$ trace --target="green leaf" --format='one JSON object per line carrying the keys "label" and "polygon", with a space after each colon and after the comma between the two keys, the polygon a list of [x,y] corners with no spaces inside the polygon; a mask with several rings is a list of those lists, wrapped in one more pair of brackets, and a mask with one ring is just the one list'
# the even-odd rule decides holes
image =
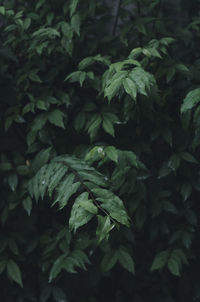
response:
{"label": "green leaf", "polygon": [[192,192],[192,187],[190,183],[185,183],[181,186],[181,190],[180,192],[185,202],[188,198],[189,198]]}
{"label": "green leaf", "polygon": [[128,251],[127,251],[125,247],[121,246],[117,251],[117,257],[119,261],[119,262],[122,266],[123,267],[130,272],[134,274],[135,272],[135,267],[134,262]]}
{"label": "green leaf", "polygon": [[105,189],[97,188],[98,189],[94,188],[96,189],[92,189],[92,191],[96,197],[96,200],[101,202],[101,207],[105,209],[110,215],[111,217],[120,223],[125,225],[128,226],[129,226],[129,218],[126,211],[122,201],[120,198],[110,191]]}
{"label": "green leaf", "polygon": [[116,148],[112,146],[109,146],[104,149],[104,150],[109,159],[117,163],[118,161],[118,152]]}
{"label": "green leaf", "polygon": [[183,103],[181,107],[181,113],[183,113],[189,110],[190,110],[197,105],[200,101],[200,88],[196,88],[198,89],[195,89],[189,92],[186,96],[183,101]]}
{"label": "green leaf", "polygon": [[5,7],[4,6],[0,6],[0,13],[1,15],[5,15]]}
{"label": "green leaf", "polygon": [[[73,194],[75,194],[80,186],[80,182],[77,182],[73,183],[74,179],[74,175],[71,174],[66,177],[66,178],[61,184],[59,188],[59,193],[56,199],[53,203],[52,205],[53,205],[58,202],[59,204],[59,208],[60,210],[66,206],[69,199]],[[68,188],[67,190],[65,189]]]}
{"label": "green leaf", "polygon": [[105,131],[106,132],[112,136],[114,137],[115,136],[113,124],[109,119],[105,118],[103,120],[103,125],[102,123],[103,128]]}
{"label": "green leaf", "polygon": [[54,263],[50,271],[49,278],[49,282],[50,282],[57,277],[57,276],[61,271],[62,270],[64,261],[66,257],[65,253],[64,255],[59,256],[55,262]]}
{"label": "green leaf", "polygon": [[79,2],[79,0],[71,0],[70,3],[70,16],[72,16],[76,10],[77,6]]}
{"label": "green leaf", "polygon": [[169,251],[163,251],[159,253],[155,256],[155,257],[152,263],[151,267],[151,271],[158,270],[162,269],[167,263],[169,255]]}
{"label": "green leaf", "polygon": [[179,168],[180,164],[180,155],[178,154],[173,154],[170,158],[168,162],[168,166],[174,171],[175,171]]}
{"label": "green leaf", "polygon": [[28,76],[31,81],[35,82],[42,83],[41,79],[39,77],[36,73],[33,72],[28,75]]}
{"label": "green leaf", "polygon": [[12,191],[15,191],[18,183],[18,178],[16,174],[14,173],[8,176],[8,183]]}
{"label": "green leaf", "polygon": [[23,23],[23,28],[26,30],[30,27],[31,23],[31,18],[27,17],[27,19],[26,17]]}
{"label": "green leaf", "polygon": [[88,201],[88,194],[90,193],[84,192],[77,197],[72,207],[71,213],[69,221],[69,225],[70,229],[75,231],[75,233],[77,229],[90,221],[94,215],[89,212],[89,211],[84,209],[84,208],[80,205],[86,201]]}
{"label": "green leaf", "polygon": [[167,69],[166,78],[167,83],[169,83],[174,76],[176,72],[175,66],[173,66]]}
{"label": "green leaf", "polygon": [[98,243],[100,243],[103,239],[107,239],[110,231],[115,227],[115,225],[111,223],[109,216],[103,216],[105,217],[98,215],[97,214],[98,220],[98,224],[96,232],[96,235],[98,239]]}
{"label": "green leaf", "polygon": [[193,163],[198,163],[198,162],[194,157],[193,155],[187,152],[183,152],[180,154],[182,159],[188,162]]}
{"label": "green leaf", "polygon": [[100,115],[96,116],[96,117],[90,125],[88,129],[88,132],[90,136],[90,140],[91,138],[92,142],[95,138],[100,127],[102,120],[101,116]]}
{"label": "green leaf", "polygon": [[183,63],[179,63],[175,65],[177,70],[183,73],[188,73],[189,71],[189,70],[186,65],[182,64]]}
{"label": "green leaf", "polygon": [[92,200],[84,200],[80,202],[80,206],[87,211],[92,214],[97,214],[98,210],[96,206],[94,205]]}
{"label": "green leaf", "polygon": [[116,252],[111,250],[111,251],[105,254],[102,260],[101,265],[102,270],[106,272],[112,269],[115,265],[117,261],[117,254]]}
{"label": "green leaf", "polygon": [[12,260],[10,260],[12,259],[8,260],[7,265],[7,271],[8,275],[11,279],[17,283],[22,287],[23,287],[23,285],[21,276],[21,272],[18,265]]}
{"label": "green leaf", "polygon": [[34,171],[37,171],[44,165],[48,162],[50,157],[50,153],[52,149],[51,147],[49,148],[48,148],[44,150],[42,150],[37,154],[32,163],[32,168],[33,166]]}
{"label": "green leaf", "polygon": [[46,123],[47,118],[46,117],[44,114],[40,114],[38,115],[37,115],[32,124],[31,130],[33,130],[28,133],[32,133],[30,132],[35,133],[37,131],[42,129]]}
{"label": "green leaf", "polygon": [[180,272],[179,263],[174,258],[170,257],[168,261],[168,268],[171,273],[176,276],[180,276]]}
{"label": "green leaf", "polygon": [[142,52],[142,48],[138,47],[140,48],[134,48],[129,55],[129,59],[130,58],[136,59]]}
{"label": "green leaf", "polygon": [[64,123],[63,122],[64,114],[61,110],[57,109],[55,109],[55,110],[47,114],[49,115],[47,116],[50,123],[56,126],[60,127],[64,129],[65,127]]}
{"label": "green leaf", "polygon": [[175,42],[175,39],[171,37],[165,37],[160,39],[160,43],[166,45],[167,46],[172,43]]}
{"label": "green leaf", "polygon": [[156,86],[156,84],[154,76],[148,72],[146,72],[143,68],[139,67],[135,67],[129,74],[129,78],[134,82],[138,92],[143,95],[147,96],[147,92],[149,92],[151,88],[151,87]]}
{"label": "green leaf", "polygon": [[87,57],[85,58],[79,63],[78,68],[81,70],[85,69],[95,63],[100,63],[105,65],[108,66],[110,65],[110,60],[106,57],[104,57],[99,54],[93,57]]}
{"label": "green leaf", "polygon": [[22,203],[23,207],[28,214],[30,217],[30,215],[32,208],[32,199],[29,197],[28,197],[22,201]]}
{"label": "green leaf", "polygon": [[193,237],[191,233],[187,232],[183,232],[182,239],[182,241],[185,247],[188,249],[191,247]]}
{"label": "green leaf", "polygon": [[38,100],[36,104],[37,108],[41,110],[45,110],[46,111],[48,107],[46,106],[48,106],[45,101],[41,100]]}
{"label": "green leaf", "polygon": [[133,80],[129,78],[127,78],[123,80],[123,85],[126,92],[128,94],[134,99],[132,100],[136,100],[137,92],[137,88]]}
{"label": "green leaf", "polygon": [[104,90],[104,96],[108,98],[109,101],[117,94],[122,85],[123,81],[123,80],[126,76],[127,75],[127,71],[118,71],[106,84],[106,86]]}
{"label": "green leaf", "polygon": [[76,14],[72,16],[71,22],[71,26],[77,34],[79,37],[80,35],[80,18],[78,14]]}

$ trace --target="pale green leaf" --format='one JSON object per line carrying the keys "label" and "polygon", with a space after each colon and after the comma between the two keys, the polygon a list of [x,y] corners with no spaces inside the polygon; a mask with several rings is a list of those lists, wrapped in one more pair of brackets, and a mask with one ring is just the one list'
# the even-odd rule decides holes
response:
{"label": "pale green leaf", "polygon": [[137,88],[133,80],[128,78],[127,78],[123,80],[123,85],[126,92],[128,94],[134,99],[132,100],[136,100],[137,92]]}
{"label": "pale green leaf", "polygon": [[126,211],[122,201],[120,198],[110,191],[105,189],[98,188],[96,189],[92,189],[92,191],[96,197],[96,200],[101,202],[101,206],[109,213],[111,217],[120,223],[125,224],[123,225],[129,226],[129,218]]}
{"label": "pale green leaf", "polygon": [[181,107],[181,113],[183,113],[189,110],[190,110],[197,105],[200,101],[200,88],[197,88],[193,90],[188,93],[183,101],[183,103]]}
{"label": "pale green leaf", "polygon": [[59,205],[59,209],[61,209],[65,207],[66,206],[69,199],[73,194],[75,194],[80,186],[80,182],[74,182],[74,178],[75,178],[73,174],[69,174],[66,178],[60,185],[58,188],[58,195],[56,199],[53,203],[52,205],[54,205],[56,203],[60,204]]}
{"label": "pale green leaf", "polygon": [[113,146],[109,146],[104,149],[104,150],[109,159],[117,163],[118,161],[118,153],[117,149]]}
{"label": "pale green leaf", "polygon": [[137,88],[137,91],[141,94],[147,96],[147,92],[150,91],[151,87],[156,85],[155,79],[153,75],[148,72],[146,72],[143,68],[139,67],[135,67],[129,74],[129,78],[131,78],[135,84]]}
{"label": "pale green leaf", "polygon": [[0,13],[1,15],[5,15],[5,7],[4,6],[0,6]]}
{"label": "pale green leaf", "polygon": [[92,214],[97,214],[98,210],[96,206],[94,205],[92,200],[84,200],[80,202],[80,206],[84,209]]}
{"label": "pale green leaf", "polygon": [[99,215],[97,216],[98,218],[98,224],[97,228],[96,233],[98,240],[99,243],[104,239],[108,238],[109,232],[113,229],[115,225],[111,223],[109,216],[104,216],[104,217]]}
{"label": "pale green leaf", "polygon": [[108,184],[105,179],[104,176],[100,173],[92,171],[80,171],[79,174],[83,180],[86,180],[94,183],[99,186],[107,187],[108,185]]}
{"label": "pale green leaf", "polygon": [[104,93],[105,97],[108,97],[109,102],[118,92],[122,85],[123,81],[123,80],[126,76],[127,75],[127,71],[118,71],[113,77],[107,81],[106,86],[104,90]]}
{"label": "pale green leaf", "polygon": [[91,220],[94,215],[89,212],[82,207],[81,206],[80,204],[86,200],[87,202],[88,198],[88,192],[84,192],[77,197],[72,207],[71,213],[69,221],[69,228],[75,231],[80,227],[87,223]]}
{"label": "pale green leaf", "polygon": [[79,2],[79,0],[71,0],[70,3],[70,16],[72,16],[76,10],[77,6]]}

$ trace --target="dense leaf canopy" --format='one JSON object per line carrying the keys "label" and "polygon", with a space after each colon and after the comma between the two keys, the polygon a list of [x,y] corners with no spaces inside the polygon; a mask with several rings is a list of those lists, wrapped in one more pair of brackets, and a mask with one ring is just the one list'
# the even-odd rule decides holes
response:
{"label": "dense leaf canopy", "polygon": [[0,85],[1,89],[0,116],[0,190],[1,194],[0,211],[0,301],[32,302],[128,302],[177,302],[200,301],[199,220],[199,202],[200,180],[199,164],[200,146],[200,64],[199,53],[200,17],[200,0],[124,0],[118,1],[84,0],[40,0],[36,1],[8,0],[1,1],[0,12]]}

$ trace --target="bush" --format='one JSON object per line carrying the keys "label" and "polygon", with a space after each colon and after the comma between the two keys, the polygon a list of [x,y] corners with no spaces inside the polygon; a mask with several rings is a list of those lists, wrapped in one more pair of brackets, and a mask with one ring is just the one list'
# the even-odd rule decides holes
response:
{"label": "bush", "polygon": [[101,1],[57,0],[21,1],[6,1],[0,6],[1,38],[0,56],[1,64],[0,156],[1,200],[0,275],[2,301],[78,302],[116,301],[152,302],[196,301],[200,299],[199,254],[199,207],[198,192],[200,188],[199,168],[200,122],[200,103],[199,16],[200,1],[137,0],[108,2]]}

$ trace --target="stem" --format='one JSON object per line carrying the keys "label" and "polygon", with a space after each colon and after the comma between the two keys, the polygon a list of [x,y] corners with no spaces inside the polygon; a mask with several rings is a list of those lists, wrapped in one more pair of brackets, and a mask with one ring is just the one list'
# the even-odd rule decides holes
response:
{"label": "stem", "polygon": [[[138,17],[140,17],[141,13],[141,7],[139,1],[137,3],[137,9]],[[142,42],[142,38],[140,33],[138,30],[138,37],[139,45],[141,48]]]}
{"label": "stem", "polygon": [[115,36],[118,22],[119,16],[119,11],[121,3],[121,0],[117,0],[116,7],[115,5],[114,20],[112,32],[112,35]]}

